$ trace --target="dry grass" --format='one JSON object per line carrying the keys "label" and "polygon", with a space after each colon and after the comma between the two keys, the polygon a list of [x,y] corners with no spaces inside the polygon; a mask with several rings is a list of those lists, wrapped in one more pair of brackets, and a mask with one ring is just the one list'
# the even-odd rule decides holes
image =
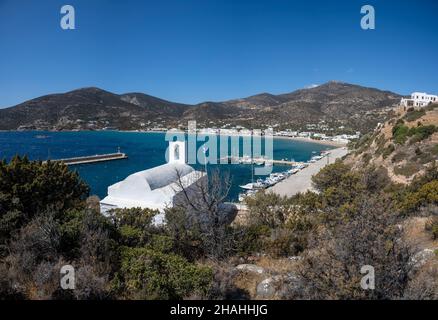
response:
{"label": "dry grass", "polygon": [[250,295],[252,299],[257,298],[257,285],[262,281],[267,278],[277,275],[283,275],[285,276],[289,273],[296,271],[296,267],[299,262],[291,260],[287,258],[282,258],[276,259],[268,257],[260,257],[250,263],[252,263],[262,268],[266,271],[262,274],[256,273],[243,271],[238,273],[235,277],[233,282],[236,287],[243,290],[247,291]]}
{"label": "dry grass", "polygon": [[296,265],[296,261],[291,260],[287,258],[282,258],[276,259],[268,257],[261,257],[256,264],[262,267],[269,273],[275,273],[286,274],[286,273],[295,271]]}
{"label": "dry grass", "polygon": [[412,245],[421,249],[430,249],[434,250],[438,249],[438,240],[433,240],[430,233],[425,230],[426,224],[429,218],[427,217],[414,217],[407,220],[404,225],[406,240]]}
{"label": "dry grass", "polygon": [[250,295],[252,299],[257,295],[257,285],[266,278],[266,274],[261,274],[250,272],[239,272],[236,276],[234,280],[234,285],[238,288],[247,291]]}

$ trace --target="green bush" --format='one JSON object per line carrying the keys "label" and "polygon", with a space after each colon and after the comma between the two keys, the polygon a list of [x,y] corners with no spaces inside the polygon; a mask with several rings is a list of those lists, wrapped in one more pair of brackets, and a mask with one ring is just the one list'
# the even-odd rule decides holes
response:
{"label": "green bush", "polygon": [[395,151],[395,147],[392,143],[388,145],[384,150],[382,155],[384,159],[385,159]]}
{"label": "green bush", "polygon": [[159,234],[153,234],[150,242],[147,247],[155,251],[161,252],[164,253],[171,253],[173,249],[174,243],[173,244],[174,239],[168,236],[169,235]]}
{"label": "green bush", "polygon": [[402,151],[395,153],[391,160],[393,162],[391,163],[396,163],[404,160],[408,158],[408,154]]}
{"label": "green bush", "polygon": [[40,162],[30,161],[25,157],[20,157],[16,156],[8,164],[4,161],[0,161],[0,244],[8,240],[10,234],[32,220],[34,216],[50,208],[55,212],[60,213],[55,218],[61,221],[64,219],[64,213],[69,209],[76,208],[81,208],[85,205],[83,202],[88,195],[89,189],[87,185],[81,180],[76,172],[70,171],[65,164],[57,162],[50,162],[44,163]]}
{"label": "green bush", "polygon": [[370,146],[372,142],[374,137],[373,136],[371,133],[367,133],[361,137],[352,145],[352,149],[356,149],[355,152],[356,155],[360,154]]}
{"label": "green bush", "polygon": [[383,134],[381,135],[375,139],[375,141],[377,148],[375,153],[377,157],[378,156],[380,155],[384,152],[384,148],[386,141],[385,136]]}
{"label": "green bush", "polygon": [[438,239],[438,216],[434,216],[430,218],[429,218],[425,226],[425,230],[431,233],[433,240],[434,240]]}
{"label": "green bush", "polygon": [[247,197],[245,200],[248,210],[251,214],[249,218],[249,223],[259,225],[266,225],[271,228],[275,228],[283,225],[286,220],[290,205],[289,204],[286,198],[283,198],[280,196],[271,192],[260,191],[253,197]]}
{"label": "green bush", "polygon": [[119,242],[123,245],[130,246],[144,246],[150,239],[152,234],[155,230],[155,228],[152,224],[153,217],[159,212],[157,211],[148,209],[134,208],[129,209],[118,209],[110,211],[109,215],[116,228],[118,229],[120,238]]}
{"label": "green bush", "polygon": [[323,192],[329,188],[340,184],[342,180],[344,180],[347,175],[351,173],[350,166],[346,165],[342,162],[337,160],[335,163],[326,166],[320,170],[317,174],[312,177],[312,183],[315,189],[321,192]]}
{"label": "green bush", "polygon": [[420,186],[417,190],[413,191],[408,191],[403,200],[401,206],[403,210],[408,211],[416,210],[421,207],[430,204],[434,204],[434,205],[438,204],[438,180],[433,180]]}
{"label": "green bush", "polygon": [[428,111],[431,111],[435,109],[436,108],[438,108],[438,104],[434,103],[436,104],[430,104],[424,108]]}
{"label": "green bush", "polygon": [[431,153],[434,155],[438,155],[438,144],[434,145],[431,149]]}
{"label": "green bush", "polygon": [[115,284],[118,290],[123,290],[130,297],[136,299],[181,299],[194,295],[198,295],[203,296],[207,295],[212,283],[213,277],[212,271],[209,267],[192,264],[182,257],[174,254],[166,254],[146,248],[124,248],[122,251],[121,267]]}
{"label": "green bush", "polygon": [[435,157],[434,158],[433,154],[425,152],[420,153],[422,154],[417,155],[417,156],[416,160],[421,164],[427,164],[433,161],[434,161]]}
{"label": "green bush", "polygon": [[369,153],[364,153],[362,157],[362,159],[365,165],[368,165],[371,159],[372,159],[372,155]]}
{"label": "green bush", "polygon": [[268,226],[264,225],[258,225],[252,224],[247,226],[240,226],[236,227],[236,240],[237,246],[236,250],[237,254],[245,256],[254,254],[254,253],[263,251],[264,241],[270,236],[271,230]]}
{"label": "green bush", "polygon": [[409,129],[408,136],[412,137],[410,142],[413,143],[421,141],[430,137],[433,133],[438,132],[438,127],[437,127],[433,125],[424,126],[423,125]]}
{"label": "green bush", "polygon": [[394,167],[394,173],[398,175],[402,175],[406,177],[409,177],[413,175],[419,171],[421,169],[418,164],[414,163],[409,163],[402,166],[398,166]]}
{"label": "green bush", "polygon": [[404,144],[410,136],[411,137],[410,142],[412,144],[421,141],[430,137],[433,133],[438,132],[438,127],[432,125],[424,126],[420,124],[416,127],[408,128],[410,127],[405,126],[402,122],[398,122],[394,127],[392,131],[393,135],[393,140],[398,144]]}
{"label": "green bush", "polygon": [[434,240],[438,239],[438,223],[435,223],[432,227],[432,235]]}
{"label": "green bush", "polygon": [[409,130],[409,128],[402,123],[399,123],[395,125],[392,131],[393,136],[393,140],[398,144],[403,144],[407,141]]}
{"label": "green bush", "polygon": [[351,170],[351,168],[340,161],[336,161],[335,163],[327,166],[320,170],[320,172],[312,177],[312,182],[315,189],[320,192],[323,198],[323,202],[327,205],[333,207],[340,207],[347,203],[351,203],[356,197],[359,192],[363,191],[365,186],[362,183],[360,173]]}
{"label": "green bush", "polygon": [[424,116],[426,112],[425,111],[424,109],[418,110],[412,109],[408,109],[408,110],[407,114],[403,117],[403,119],[409,122],[411,122],[417,120],[423,116]]}
{"label": "green bush", "polygon": [[271,231],[271,236],[265,240],[263,248],[265,253],[274,258],[286,257],[299,254],[301,252],[307,247],[307,238],[305,234],[306,233],[294,232],[288,229],[279,228]]}

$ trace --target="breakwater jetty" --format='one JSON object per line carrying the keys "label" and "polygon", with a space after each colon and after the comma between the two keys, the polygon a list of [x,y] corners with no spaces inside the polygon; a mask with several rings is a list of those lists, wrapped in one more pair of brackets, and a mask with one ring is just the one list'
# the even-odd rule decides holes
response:
{"label": "breakwater jetty", "polygon": [[115,153],[97,155],[85,156],[69,158],[61,159],[57,159],[51,160],[49,161],[56,162],[63,162],[68,165],[90,164],[93,163],[101,162],[118,160],[127,159],[128,157],[125,153],[119,152]]}

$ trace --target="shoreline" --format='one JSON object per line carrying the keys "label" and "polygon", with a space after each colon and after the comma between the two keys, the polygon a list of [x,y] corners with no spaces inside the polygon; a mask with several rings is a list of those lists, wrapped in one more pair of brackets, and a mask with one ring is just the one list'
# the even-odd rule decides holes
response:
{"label": "shoreline", "polygon": [[274,136],[274,138],[283,139],[293,140],[298,141],[312,143],[323,145],[331,146],[341,148],[341,147],[345,147],[348,145],[347,144],[334,141],[324,140],[317,140],[309,138],[300,137],[280,136]]}
{"label": "shoreline", "polygon": [[[342,147],[346,147],[347,145],[346,143],[342,143],[334,141],[326,140],[318,140],[309,138],[301,137],[295,137],[285,136],[273,135],[274,140],[275,139],[284,139],[304,142],[317,144],[335,147],[341,148]],[[220,136],[234,136],[249,137],[253,135],[230,134],[216,134],[210,133],[212,134],[204,133],[198,133],[198,135],[202,135],[207,136],[211,135]],[[148,131],[125,130],[124,130],[120,130],[119,132],[126,132],[149,133],[166,133],[167,131],[150,130]],[[187,132],[181,131],[173,131],[176,133],[185,133]],[[263,135],[259,137],[264,137]]]}
{"label": "shoreline", "polygon": [[[130,130],[60,130],[56,131],[52,130],[0,130],[0,132],[47,132],[51,133],[66,132],[111,132],[134,133],[166,133],[169,131],[159,130],[150,130],[146,131]],[[297,137],[283,136],[273,135],[273,139],[284,139],[303,142],[310,143],[334,147],[338,147],[338,148],[347,146],[347,144],[334,141],[326,140],[319,140],[303,137]],[[216,134],[198,133],[198,135],[202,135],[207,136],[211,135],[222,136],[233,136],[250,137],[253,135],[229,134]],[[182,131],[173,131],[176,133],[187,133]],[[259,137],[264,137],[263,135]]]}

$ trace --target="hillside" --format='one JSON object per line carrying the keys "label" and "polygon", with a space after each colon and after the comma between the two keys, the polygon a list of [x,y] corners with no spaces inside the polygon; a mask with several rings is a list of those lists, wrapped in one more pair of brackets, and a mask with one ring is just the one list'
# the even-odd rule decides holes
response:
{"label": "hillside", "polygon": [[297,90],[291,93],[276,95],[265,93],[245,98],[220,102],[205,102],[194,105],[190,105],[172,102],[141,93],[128,93],[119,95],[97,88],[84,88],[65,93],[48,95],[27,101],[15,106],[0,110],[0,130],[33,129],[67,130],[76,129],[101,129],[107,127],[122,129],[141,129],[157,127],[165,127],[186,126],[188,120],[197,120],[199,126],[241,125],[250,128],[264,128],[268,126],[275,126],[279,128],[304,129],[309,125],[323,124],[333,131],[340,127],[346,130],[366,132],[379,122],[383,122],[388,115],[388,108],[399,101],[400,96],[391,92],[333,81],[314,88]]}
{"label": "hillside", "polygon": [[169,117],[176,116],[181,116],[184,112],[189,106],[187,105],[176,103],[171,102],[148,95],[141,93],[128,93],[120,95],[120,99],[126,102],[136,105],[140,106],[146,110],[156,112],[157,114],[169,116]]}
{"label": "hillside", "polygon": [[136,122],[151,118],[156,118],[158,115],[155,110],[149,110],[138,105],[124,101],[118,95],[96,88],[85,88],[61,94],[56,94],[48,95],[31,100],[10,108],[0,110],[0,129],[4,130],[25,129],[55,129],[59,130],[68,129],[84,129],[103,128],[109,126],[113,126],[122,129],[126,129],[132,127]]}
{"label": "hillside", "polygon": [[438,161],[438,105],[430,105],[428,107],[418,110],[412,108],[405,110],[400,109],[396,117],[379,126],[375,131],[364,136],[354,144],[354,150],[346,160],[357,168],[363,168],[369,166],[382,167],[386,169],[391,179],[395,182],[406,184],[412,181],[415,177],[421,175],[426,169]]}

